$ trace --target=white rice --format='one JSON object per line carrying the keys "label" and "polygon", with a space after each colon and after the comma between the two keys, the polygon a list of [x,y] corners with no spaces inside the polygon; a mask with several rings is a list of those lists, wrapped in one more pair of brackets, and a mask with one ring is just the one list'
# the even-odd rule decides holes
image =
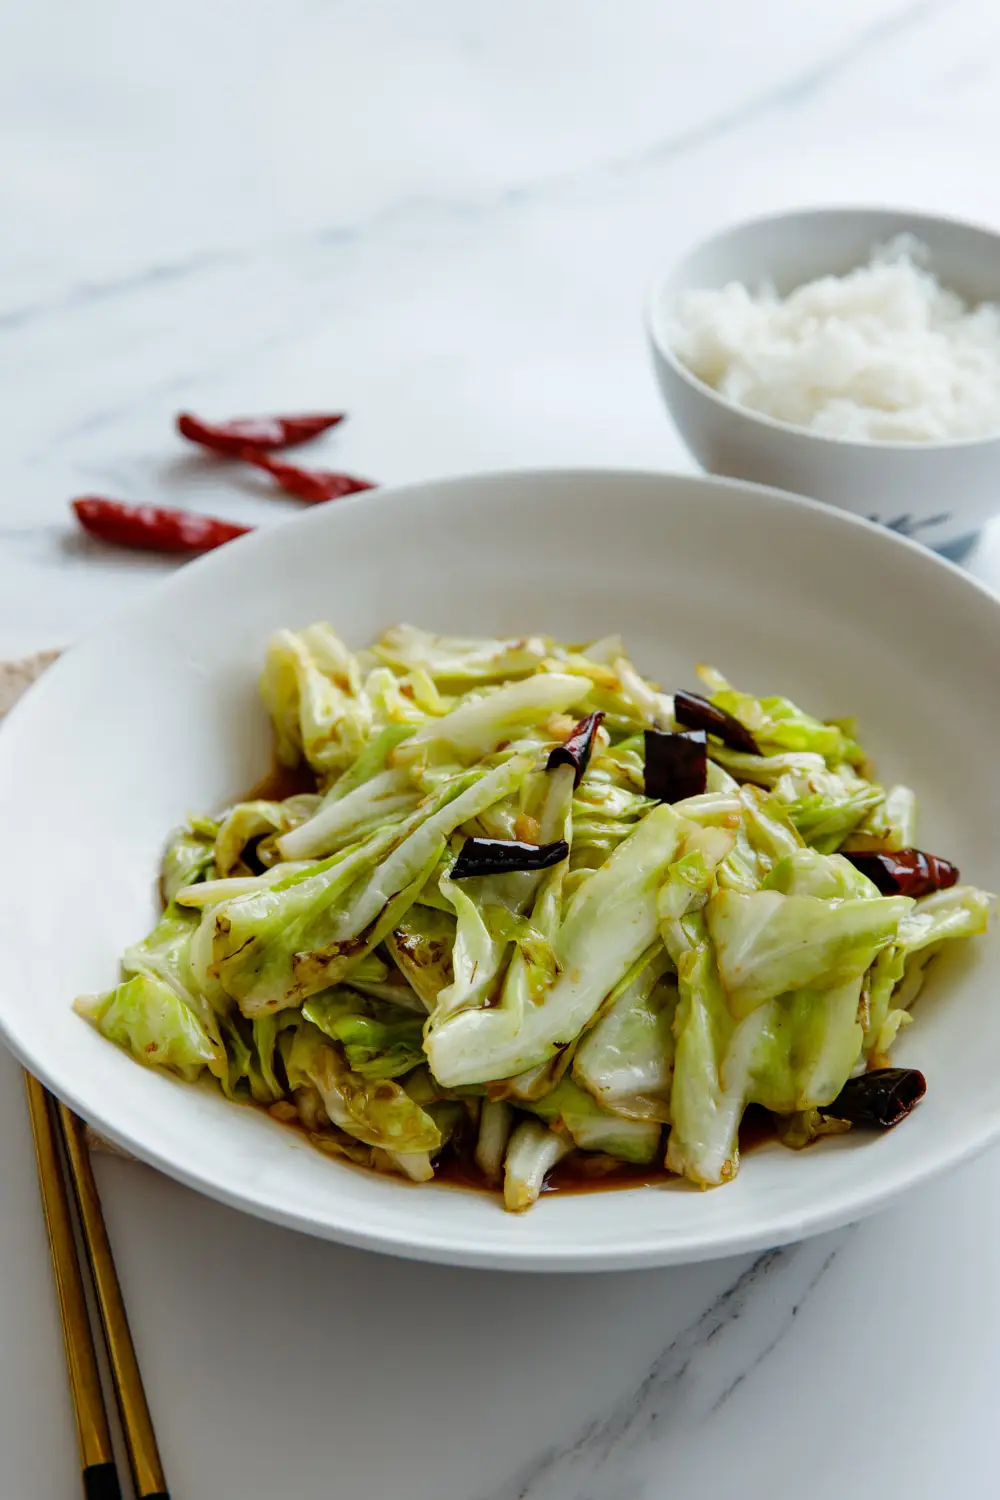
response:
{"label": "white rice", "polygon": [[1000,306],[987,302],[972,309],[924,267],[928,252],[912,235],[903,235],[874,250],[868,264],[840,277],[827,276],[798,287],[784,299],[767,283],[755,294],[735,281],[720,290],[694,290],[680,297],[672,320],[671,343],[676,356],[694,375],[736,405],[814,432],[858,440],[927,441],[979,437],[1000,432]]}

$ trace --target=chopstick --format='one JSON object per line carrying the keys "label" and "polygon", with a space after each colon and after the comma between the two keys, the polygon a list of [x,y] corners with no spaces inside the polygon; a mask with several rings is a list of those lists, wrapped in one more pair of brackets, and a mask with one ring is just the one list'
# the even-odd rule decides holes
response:
{"label": "chopstick", "polygon": [[87,1249],[137,1500],[169,1500],[155,1435],[140,1372],[81,1120],[62,1101],[55,1106],[62,1126],[69,1171],[74,1186],[82,1234]]}
{"label": "chopstick", "polygon": [[56,1132],[45,1088],[27,1072],[25,1076],[45,1221],[53,1263],[79,1447],[85,1500],[120,1500],[121,1492],[104,1402],[95,1347],[87,1309],[85,1287],[77,1255],[68,1195],[59,1160]]}
{"label": "chopstick", "polygon": [[121,1492],[111,1444],[66,1187],[61,1168],[58,1140],[61,1136],[67,1171],[73,1186],[82,1238],[85,1244],[137,1500],[169,1500],[163,1471],[81,1121],[63,1104],[54,1100],[37,1080],[26,1074],[42,1194],[56,1275],[73,1399],[77,1417],[86,1500],[119,1500]]}

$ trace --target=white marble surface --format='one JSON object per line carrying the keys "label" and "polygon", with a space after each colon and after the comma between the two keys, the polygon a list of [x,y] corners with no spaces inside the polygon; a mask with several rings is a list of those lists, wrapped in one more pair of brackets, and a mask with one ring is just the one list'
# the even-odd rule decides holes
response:
{"label": "white marble surface", "polygon": [[[643,283],[690,240],[728,219],[771,207],[828,201],[892,202],[1000,222],[1000,10],[982,0],[841,0],[840,4],[562,0],[489,6],[457,0],[238,0],[22,5],[0,0],[5,40],[0,52],[0,401],[0,653],[67,642],[156,581],[168,564],[106,553],[73,534],[65,500],[87,490],[176,503],[271,525],[295,508],[186,454],[169,425],[180,405],[211,414],[344,404],[354,416],[316,455],[389,482],[481,467],[568,463],[690,467],[654,393],[637,319]],[[758,1258],[665,1272],[582,1278],[509,1277],[413,1266],[309,1241],[233,1214],[131,1164],[103,1161],[100,1178],[175,1500],[406,1494],[412,1500],[829,1500],[904,1492],[912,1500],[994,1497],[1000,1488],[994,1428],[1000,1365],[1000,1300],[996,1288],[1000,1156],[995,1153],[856,1229]],[[0,1059],[0,1450],[5,1500],[75,1494],[73,1431],[17,1069]],[[972,568],[1000,586],[1000,529],[993,529]]]}

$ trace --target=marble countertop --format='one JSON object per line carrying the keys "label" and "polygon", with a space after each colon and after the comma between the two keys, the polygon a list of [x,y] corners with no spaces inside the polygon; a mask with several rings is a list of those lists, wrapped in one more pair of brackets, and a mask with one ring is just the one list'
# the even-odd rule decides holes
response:
{"label": "marble countertop", "polygon": [[[105,491],[275,525],[295,507],[186,453],[170,427],[181,406],[212,414],[345,405],[353,418],[322,446],[322,459],[389,482],[480,468],[559,464],[692,468],[654,393],[638,319],[643,285],[691,240],[731,219],[774,207],[837,201],[898,204],[1000,222],[1000,185],[990,144],[1000,131],[1000,10],[976,0],[850,0],[824,7],[777,0],[603,6],[598,0],[511,0],[502,8],[451,0],[233,0],[19,6],[0,0],[8,37],[1,54],[0,396],[7,412],[0,458],[0,655],[67,643],[163,576],[163,560],[106,553],[72,531],[65,505],[71,494]],[[831,1500],[905,1492],[909,1500],[994,1497],[1000,1490],[994,1423],[1000,1376],[1000,1301],[995,1286],[1000,1158],[995,1152],[856,1228],[762,1256],[676,1270],[590,1277],[507,1276],[411,1265],[319,1243],[246,1219],[136,1165],[107,1159],[98,1168],[128,1303],[175,1500],[407,1495],[409,1500]],[[19,1075],[0,1058],[0,1445],[9,1500],[77,1493],[73,1431]],[[1000,587],[1000,527],[992,528],[971,568]]]}

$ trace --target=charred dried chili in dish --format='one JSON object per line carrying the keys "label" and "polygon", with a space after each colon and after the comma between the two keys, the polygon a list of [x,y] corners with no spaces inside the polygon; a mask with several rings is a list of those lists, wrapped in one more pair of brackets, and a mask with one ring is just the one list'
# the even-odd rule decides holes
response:
{"label": "charred dried chili in dish", "polygon": [[760,754],[759,748],[749,729],[731,714],[715,705],[699,694],[681,690],[674,695],[674,715],[676,722],[690,729],[702,729],[722,740],[730,749],[752,754]]}
{"label": "charred dried chili in dish", "polygon": [[645,756],[645,794],[662,802],[672,803],[705,793],[707,782],[707,736],[704,729],[672,733],[646,729],[644,736]]}
{"label": "charred dried chili in dish", "polygon": [[538,845],[515,840],[497,840],[472,837],[466,839],[451,872],[451,880],[457,880],[478,876],[539,871],[550,867],[568,858],[570,845],[564,840]]}
{"label": "charred dried chili in dish", "polygon": [[917,1069],[885,1068],[870,1071],[848,1081],[835,1100],[820,1112],[825,1115],[848,1121],[857,1127],[883,1130],[891,1128],[905,1118],[926,1093],[926,1079]]}
{"label": "charred dried chili in dish", "polygon": [[845,852],[845,857],[875,885],[882,895],[900,894],[916,898],[954,886],[959,878],[959,868],[949,861],[914,848],[890,852]]}
{"label": "charred dried chili in dish", "polygon": [[252,528],[186,511],[146,505],[131,505],[102,497],[86,496],[71,501],[72,507],[82,527],[93,536],[118,546],[167,554],[195,554],[209,551],[246,533]]}
{"label": "charred dried chili in dish", "polygon": [[218,453],[235,458],[244,457],[248,450],[261,453],[283,450],[309,441],[344,420],[344,413],[239,418],[223,423],[209,423],[190,413],[180,413],[176,420],[177,431],[190,441]]}

